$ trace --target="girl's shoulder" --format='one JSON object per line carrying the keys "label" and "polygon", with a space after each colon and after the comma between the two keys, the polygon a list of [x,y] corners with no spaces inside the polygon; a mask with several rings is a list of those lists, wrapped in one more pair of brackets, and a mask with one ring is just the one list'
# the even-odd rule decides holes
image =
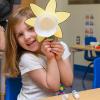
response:
{"label": "girl's shoulder", "polygon": [[29,53],[31,52],[27,53],[23,53],[20,59],[19,63],[19,67],[21,74],[22,75],[23,75],[28,72],[31,71],[41,68],[43,68],[40,63],[41,61],[38,56],[37,56],[33,53]]}

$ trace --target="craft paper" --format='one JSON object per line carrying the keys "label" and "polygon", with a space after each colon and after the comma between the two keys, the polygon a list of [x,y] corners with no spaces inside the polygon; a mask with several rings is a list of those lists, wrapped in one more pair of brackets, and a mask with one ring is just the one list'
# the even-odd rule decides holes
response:
{"label": "craft paper", "polygon": [[56,1],[54,0],[50,0],[48,4],[47,5],[45,10],[36,5],[32,3],[30,5],[31,8],[33,13],[37,16],[36,17],[32,17],[32,18],[26,20],[25,23],[33,27],[34,27],[35,31],[37,34],[37,39],[40,43],[44,38],[54,36],[58,38],[62,38],[62,32],[60,27],[59,24],[65,21],[70,15],[70,13],[66,12],[58,12],[54,11],[56,10]]}

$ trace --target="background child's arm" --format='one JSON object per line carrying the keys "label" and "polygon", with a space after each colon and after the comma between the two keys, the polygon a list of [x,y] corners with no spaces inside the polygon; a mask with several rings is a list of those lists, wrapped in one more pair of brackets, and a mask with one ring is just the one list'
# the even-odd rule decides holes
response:
{"label": "background child's arm", "polygon": [[4,50],[5,46],[5,36],[4,29],[1,25],[0,28],[0,49]]}

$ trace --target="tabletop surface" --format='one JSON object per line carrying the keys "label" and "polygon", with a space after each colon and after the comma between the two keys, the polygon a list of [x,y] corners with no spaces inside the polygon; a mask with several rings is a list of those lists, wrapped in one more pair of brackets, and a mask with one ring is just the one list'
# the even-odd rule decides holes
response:
{"label": "tabletop surface", "polygon": [[[77,100],[99,100],[100,100],[100,88],[96,88],[98,89],[93,89],[82,91],[79,92],[80,97],[81,98]],[[60,96],[47,97],[49,98],[41,99],[44,100],[62,100],[62,95],[58,95]],[[72,93],[71,93],[69,94],[68,95],[68,99],[65,100],[76,100],[76,99],[73,98]]]}
{"label": "tabletop surface", "polygon": [[97,49],[90,45],[73,45],[69,48],[74,49],[85,50],[89,50],[100,51],[100,49]]}

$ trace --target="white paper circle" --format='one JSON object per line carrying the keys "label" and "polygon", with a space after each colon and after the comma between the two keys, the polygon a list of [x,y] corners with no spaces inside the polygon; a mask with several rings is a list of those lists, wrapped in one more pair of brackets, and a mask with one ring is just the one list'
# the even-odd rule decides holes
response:
{"label": "white paper circle", "polygon": [[34,27],[35,28],[35,32],[39,35],[43,37],[49,37],[53,35],[54,35],[54,34],[57,30],[58,23],[57,22],[57,18],[53,17],[55,16],[45,15],[43,15],[38,17],[37,16]]}

